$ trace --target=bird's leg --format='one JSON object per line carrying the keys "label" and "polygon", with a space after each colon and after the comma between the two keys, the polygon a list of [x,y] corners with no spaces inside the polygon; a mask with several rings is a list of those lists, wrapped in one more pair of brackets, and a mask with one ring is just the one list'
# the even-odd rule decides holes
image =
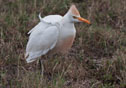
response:
{"label": "bird's leg", "polygon": [[40,74],[42,74],[42,77],[44,73],[44,69],[43,62],[40,58],[39,61]]}

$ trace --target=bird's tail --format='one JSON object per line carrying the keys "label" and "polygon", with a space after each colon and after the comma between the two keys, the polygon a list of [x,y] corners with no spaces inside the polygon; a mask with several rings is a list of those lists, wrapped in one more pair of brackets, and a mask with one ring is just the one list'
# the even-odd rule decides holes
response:
{"label": "bird's tail", "polygon": [[36,60],[30,57],[28,52],[27,51],[25,55],[26,61],[27,63],[31,63],[32,62]]}
{"label": "bird's tail", "polygon": [[41,51],[37,51],[39,52],[26,52],[25,56],[27,63],[30,63],[38,59],[38,56],[39,58],[42,54]]}
{"label": "bird's tail", "polygon": [[26,61],[28,63],[30,63],[36,60],[36,59],[27,58]]}
{"label": "bird's tail", "polygon": [[28,58],[29,54],[27,51],[25,54],[25,58]]}

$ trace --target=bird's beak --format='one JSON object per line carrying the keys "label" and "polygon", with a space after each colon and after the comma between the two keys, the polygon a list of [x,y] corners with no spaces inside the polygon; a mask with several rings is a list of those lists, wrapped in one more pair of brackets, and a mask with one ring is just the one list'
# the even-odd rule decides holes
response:
{"label": "bird's beak", "polygon": [[89,20],[88,22],[88,20],[81,17],[77,17],[78,20],[86,23],[91,24]]}

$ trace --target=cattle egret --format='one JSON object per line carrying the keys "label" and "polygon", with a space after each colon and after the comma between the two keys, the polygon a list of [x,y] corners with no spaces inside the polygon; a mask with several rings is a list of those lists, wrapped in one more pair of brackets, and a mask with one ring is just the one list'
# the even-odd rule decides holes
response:
{"label": "cattle egret", "polygon": [[70,9],[69,10],[64,16],[56,15],[49,15],[43,18],[39,15],[40,22],[31,30],[27,33],[30,34],[28,42],[26,48],[26,53],[25,55],[27,63],[33,62],[33,61],[37,60],[37,58],[46,54],[51,53],[56,53],[60,52],[63,53],[69,50],[71,47],[75,38],[76,32],[76,30],[74,24],[76,22],[84,22],[89,24],[91,23],[87,20],[81,17],[80,14],[75,5],[71,5]]}

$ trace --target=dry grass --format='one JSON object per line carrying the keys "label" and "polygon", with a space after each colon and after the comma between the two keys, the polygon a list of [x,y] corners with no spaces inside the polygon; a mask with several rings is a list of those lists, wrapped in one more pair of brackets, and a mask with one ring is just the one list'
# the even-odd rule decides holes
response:
{"label": "dry grass", "polygon": [[[89,1],[83,0],[26,0],[0,0],[0,59],[0,88],[59,88],[126,88],[126,29],[125,31],[126,25],[126,0],[87,0]],[[40,11],[43,17],[50,14],[59,14],[64,15],[68,9],[71,3],[75,3],[77,6],[82,16],[91,20],[93,26],[89,26],[85,24],[76,24],[77,32],[77,36],[73,46],[68,55],[64,56],[57,55],[45,61],[44,64],[45,68],[44,75],[43,77],[40,73],[36,62],[27,65],[24,59],[24,54],[27,41],[28,37],[27,32],[39,22],[38,15]]]}

